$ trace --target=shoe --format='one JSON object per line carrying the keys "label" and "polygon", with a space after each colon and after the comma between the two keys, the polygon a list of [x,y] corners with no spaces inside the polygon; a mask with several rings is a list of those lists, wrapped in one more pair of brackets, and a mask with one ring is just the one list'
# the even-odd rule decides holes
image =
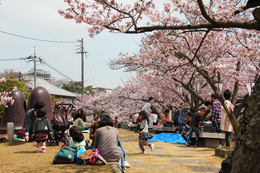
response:
{"label": "shoe", "polygon": [[40,149],[38,148],[36,148],[35,152],[38,153],[39,153]]}
{"label": "shoe", "polygon": [[154,144],[150,144],[150,148],[152,152],[154,149]]}
{"label": "shoe", "polygon": [[121,168],[122,172],[122,173],[126,173],[126,171],[125,167],[123,167]]}
{"label": "shoe", "polygon": [[188,147],[190,147],[190,144],[188,143],[184,144]]}
{"label": "shoe", "polygon": [[146,151],[142,151],[138,154],[147,154]]}
{"label": "shoe", "polygon": [[45,153],[46,152],[46,148],[42,148],[42,152]]}
{"label": "shoe", "polygon": [[107,161],[99,154],[98,154],[95,156],[105,164],[107,164]]}
{"label": "shoe", "polygon": [[130,164],[126,161],[124,161],[125,167],[130,168]]}

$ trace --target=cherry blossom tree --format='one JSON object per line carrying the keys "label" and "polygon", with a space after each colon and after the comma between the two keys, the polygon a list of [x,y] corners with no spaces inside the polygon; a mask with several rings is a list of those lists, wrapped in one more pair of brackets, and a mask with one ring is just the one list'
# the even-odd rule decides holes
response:
{"label": "cherry blossom tree", "polygon": [[88,116],[87,119],[89,121],[98,120],[99,116],[99,113],[104,110],[107,110],[111,112],[111,118],[113,118],[113,119],[117,116],[121,117],[119,119],[121,122],[123,119],[123,111],[124,107],[117,99],[111,92],[106,92],[96,89],[98,90],[92,90],[91,94],[90,91],[86,91],[86,94],[82,94],[78,96],[74,102],[75,105],[84,109],[86,113],[91,115],[93,116]]}
{"label": "cherry blossom tree", "polygon": [[[2,91],[4,92],[0,93],[0,104],[4,104],[6,108],[7,106],[8,108],[8,106],[13,104],[14,102],[14,101],[13,97],[8,96],[11,94],[9,93],[11,93],[16,90],[17,90],[17,87],[14,87],[12,91],[6,92],[8,91]],[[4,78],[0,78],[0,83],[6,82],[6,79]]]}
{"label": "cherry blossom tree", "polygon": [[[228,1],[222,0],[216,0],[208,1],[204,4],[203,0],[187,0],[183,1],[177,0],[171,0],[160,5],[158,1],[151,1],[139,0],[128,5],[114,0],[109,1],[101,0],[83,2],[78,0],[66,0],[69,6],[67,10],[60,10],[59,13],[68,19],[74,19],[78,23],[87,23],[90,36],[94,36],[107,28],[111,32],[119,32],[129,34],[147,33],[151,32],[150,36],[156,39],[147,39],[147,43],[142,44],[145,50],[158,43],[158,47],[153,47],[155,50],[150,49],[151,53],[146,50],[147,58],[144,50],[135,56],[125,56],[124,59],[131,58],[135,58],[132,62],[136,65],[130,65],[132,69],[137,69],[141,71],[153,73],[157,75],[170,74],[171,78],[179,83],[194,96],[198,97],[190,89],[189,84],[202,77],[202,83],[207,83],[216,94],[227,112],[233,126],[237,140],[235,151],[232,155],[223,162],[221,172],[260,172],[260,167],[255,166],[259,161],[258,156],[254,154],[259,152],[259,145],[258,138],[253,137],[259,123],[258,113],[253,115],[251,105],[258,107],[255,102],[249,105],[247,116],[241,120],[239,130],[234,114],[225,106],[223,97],[216,86],[216,74],[220,74],[222,80],[234,87],[233,96],[243,95],[246,91],[240,86],[250,77],[254,77],[258,75],[259,63],[259,23],[253,19],[251,14],[253,9],[248,9],[235,15],[234,12],[238,10],[245,5],[245,0],[232,0]],[[255,94],[257,90],[253,91],[254,101],[260,99]],[[244,151],[249,158],[240,156]],[[260,80],[257,80],[256,87],[258,90],[260,81]],[[251,121],[255,120],[253,124],[246,124]],[[153,62],[157,62],[157,66],[155,63],[150,67]],[[187,77],[181,73],[187,73]],[[192,76],[198,76],[195,80]],[[246,133],[246,129],[252,130]],[[193,78],[192,82],[187,80]],[[164,43],[164,47],[159,45]],[[181,71],[186,68],[187,71]],[[170,63],[170,67],[166,65]],[[178,68],[181,64],[182,68]]]}
{"label": "cherry blossom tree", "polygon": [[[194,30],[220,28],[238,28],[259,30],[259,24],[251,17],[252,9],[250,9],[238,15],[234,15],[235,11],[245,4],[245,1],[235,0],[226,1],[222,0],[208,1],[205,3],[201,0],[196,1],[192,0],[181,1],[179,0],[170,0],[166,3],[158,4],[162,2],[148,0],[148,1],[143,0],[131,1],[126,1],[104,0],[87,1],[73,0],[65,0],[70,7],[65,10],[59,10],[59,13],[68,19],[75,19],[76,23],[80,23],[83,22],[89,25],[88,30],[91,36],[99,33],[105,29],[108,29],[113,32],[132,33],[138,33],[149,32],[159,30]],[[162,5],[164,6],[158,9]]]}
{"label": "cherry blossom tree", "polygon": [[[196,1],[192,0],[187,0],[187,2],[182,2],[178,0],[173,0],[163,4],[162,14],[157,8],[153,1],[148,1],[140,0],[131,5],[126,5],[122,3],[118,3],[113,0],[109,1],[101,0],[85,3],[78,0],[68,0],[69,9],[64,10],[59,10],[60,14],[69,19],[74,19],[78,23],[83,22],[91,26],[88,29],[91,36],[100,33],[103,29],[108,29],[112,32],[137,33],[149,32],[159,30],[182,30],[182,32],[189,32],[200,31],[201,34],[206,33],[205,36],[212,30],[216,30],[222,33],[231,33],[240,34],[241,36],[250,35],[252,41],[249,45],[253,45],[252,43],[257,37],[256,31],[252,29],[258,29],[258,24],[254,21],[247,22],[252,19],[249,12],[247,11],[242,15],[234,15],[233,12],[238,9],[237,5],[241,2],[237,0],[230,1],[227,5],[226,1],[222,0],[211,1],[206,4],[201,0]],[[198,70],[201,67],[197,67],[197,70],[208,82],[227,111],[235,131],[237,134],[237,123],[234,117],[224,104],[224,99],[218,91],[214,80],[202,70],[203,71]],[[137,26],[144,21],[148,23],[144,26]],[[237,32],[236,29],[230,29],[231,27],[235,28],[239,28]],[[247,30],[242,30],[244,29],[251,29],[252,33]],[[186,61],[193,61],[193,59],[186,59]],[[179,13],[179,17],[175,16]],[[184,20],[180,20],[183,16]]]}
{"label": "cherry blossom tree", "polygon": [[[248,52],[248,48],[240,44],[241,40],[232,40],[232,35],[216,32],[206,33],[207,37],[200,33],[190,33],[178,34],[170,32],[170,35],[165,36],[163,32],[159,31],[142,40],[140,52],[131,56],[127,54],[121,54],[121,58],[116,59],[111,61],[110,66],[115,69],[124,68],[128,71],[138,70],[139,72],[157,75],[169,76],[176,82],[180,84],[195,98],[196,98],[202,102],[206,101],[202,98],[208,98],[213,90],[207,87],[209,83],[214,84],[220,80],[225,84],[225,88],[233,90],[233,102],[236,103],[236,97],[241,98],[246,94],[246,82],[259,73],[258,67],[258,62],[257,58],[252,59],[250,52],[257,52],[257,48],[252,48]],[[193,86],[198,83],[202,86],[200,94],[198,94],[194,91]],[[225,37],[226,44],[223,47],[222,41]],[[205,80],[205,76],[211,78],[211,81]],[[186,98],[183,102],[190,102]],[[198,46],[196,45],[201,39],[201,42]],[[200,72],[201,68],[204,70]]]}

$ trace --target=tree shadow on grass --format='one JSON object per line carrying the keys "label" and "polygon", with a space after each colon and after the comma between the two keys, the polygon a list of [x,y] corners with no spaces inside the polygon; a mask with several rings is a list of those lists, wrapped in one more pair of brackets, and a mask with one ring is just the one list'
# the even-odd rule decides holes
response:
{"label": "tree shadow on grass", "polygon": [[35,151],[17,151],[13,153],[16,154],[22,154],[20,153],[27,154],[33,154],[31,153],[35,154]]}
{"label": "tree shadow on grass", "polygon": [[0,145],[13,146],[22,145],[26,143],[23,141],[13,140],[15,141],[9,141],[0,143]]}

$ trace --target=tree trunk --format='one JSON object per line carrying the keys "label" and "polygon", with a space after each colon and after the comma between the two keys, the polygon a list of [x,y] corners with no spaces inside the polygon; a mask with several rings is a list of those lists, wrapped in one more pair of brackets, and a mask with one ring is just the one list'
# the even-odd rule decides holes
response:
{"label": "tree trunk", "polygon": [[260,149],[260,78],[258,78],[252,94],[248,99],[247,103],[248,105],[242,117],[239,122],[238,133],[236,137],[236,145],[232,154],[227,157],[222,163],[222,167],[220,173],[260,173],[260,153],[259,155]]}

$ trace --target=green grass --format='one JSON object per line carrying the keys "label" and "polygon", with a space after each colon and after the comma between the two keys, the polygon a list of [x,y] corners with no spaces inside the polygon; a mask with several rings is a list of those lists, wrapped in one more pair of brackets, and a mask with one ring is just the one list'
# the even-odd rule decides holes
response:
{"label": "green grass", "polygon": [[223,146],[221,149],[229,150],[233,150],[235,148],[227,146]]}

